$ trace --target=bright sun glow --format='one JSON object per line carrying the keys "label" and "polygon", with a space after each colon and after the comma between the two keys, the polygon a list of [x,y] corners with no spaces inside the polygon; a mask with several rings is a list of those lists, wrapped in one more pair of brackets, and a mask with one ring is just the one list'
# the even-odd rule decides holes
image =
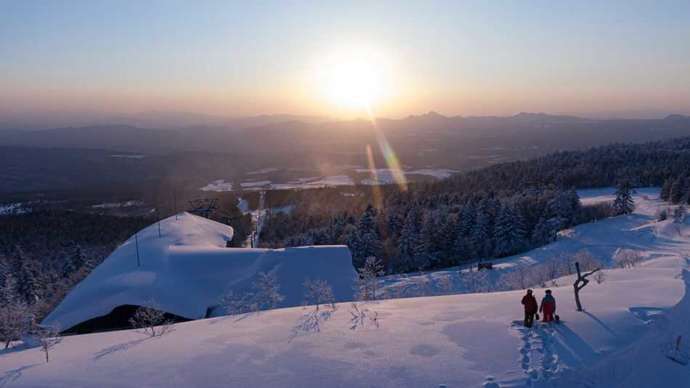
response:
{"label": "bright sun glow", "polygon": [[380,54],[367,50],[344,50],[326,58],[318,67],[317,76],[317,82],[322,95],[333,105],[339,109],[351,111],[369,111],[391,95],[390,81],[390,67]]}
{"label": "bright sun glow", "polygon": [[346,62],[335,64],[330,70],[330,74],[326,82],[325,88],[332,103],[348,108],[368,108],[373,104],[380,101],[384,93],[381,76],[372,64],[364,62]]}

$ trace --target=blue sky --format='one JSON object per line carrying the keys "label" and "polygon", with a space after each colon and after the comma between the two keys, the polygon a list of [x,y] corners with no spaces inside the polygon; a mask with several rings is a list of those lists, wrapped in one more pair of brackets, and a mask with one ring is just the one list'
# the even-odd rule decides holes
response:
{"label": "blue sky", "polygon": [[690,113],[690,1],[427,1],[399,2],[289,1],[234,2],[226,1],[0,1],[0,112],[29,113],[37,111],[104,112],[133,112],[149,110],[179,110],[235,115],[282,112],[320,114],[341,113],[322,97],[312,76],[315,68],[326,66],[321,59],[339,51],[374,50],[384,59],[392,91],[376,108],[379,115],[395,116],[434,110],[449,114],[509,114],[524,110],[588,114],[664,112]]}

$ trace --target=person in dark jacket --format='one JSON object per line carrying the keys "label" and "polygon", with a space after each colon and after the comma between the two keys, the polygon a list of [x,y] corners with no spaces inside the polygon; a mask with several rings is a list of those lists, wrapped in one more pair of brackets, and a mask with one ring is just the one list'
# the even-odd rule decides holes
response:
{"label": "person in dark jacket", "polygon": [[538,306],[537,301],[533,295],[533,291],[531,289],[527,289],[527,294],[523,297],[521,302],[524,307],[524,325],[527,327],[531,327],[534,321],[534,317],[537,312]]}
{"label": "person in dark jacket", "polygon": [[545,290],[546,294],[542,300],[539,308],[539,312],[541,312],[543,316],[542,322],[550,322],[554,320],[554,316],[556,308],[556,303],[555,299],[552,295],[551,290]]}

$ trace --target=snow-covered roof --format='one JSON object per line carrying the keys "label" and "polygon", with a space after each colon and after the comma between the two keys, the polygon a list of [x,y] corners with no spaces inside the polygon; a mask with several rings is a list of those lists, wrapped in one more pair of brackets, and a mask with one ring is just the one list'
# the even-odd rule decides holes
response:
{"label": "snow-covered roof", "polygon": [[[116,307],[124,305],[148,305],[155,301],[156,308],[190,319],[204,318],[208,308],[218,303],[220,298],[230,290],[240,292],[250,289],[258,272],[275,272],[280,284],[280,291],[284,296],[281,307],[300,305],[303,301],[303,283],[305,279],[322,279],[329,282],[338,301],[351,300],[353,291],[354,270],[349,249],[344,246],[323,246],[277,249],[226,248],[226,242],[232,239],[233,229],[226,225],[187,213],[182,213],[160,221],[160,237],[158,224],[154,224],[142,230],[119,247],[86,278],[75,287],[50,315],[42,323],[59,326],[63,331],[89,319],[109,314]],[[137,260],[137,244],[139,253]]]}

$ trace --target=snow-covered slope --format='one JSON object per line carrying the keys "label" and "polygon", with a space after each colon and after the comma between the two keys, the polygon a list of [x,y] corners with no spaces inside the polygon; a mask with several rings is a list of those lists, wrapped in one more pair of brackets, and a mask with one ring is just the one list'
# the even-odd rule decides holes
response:
{"label": "snow-covered slope", "polygon": [[[575,312],[571,278],[560,278],[553,289],[562,323],[525,329],[517,322],[522,319],[521,291],[395,299],[358,304],[358,311],[367,310],[368,318],[353,323],[353,317],[360,316],[350,303],[339,304],[335,312],[323,307],[316,314],[313,307],[286,308],[247,315],[223,317],[177,324],[172,332],[152,340],[133,330],[66,337],[52,351],[50,363],[45,364],[39,348],[0,353],[0,386],[17,387],[157,387],[180,386],[209,387],[423,387],[512,387],[609,388],[690,387],[690,368],[671,361],[666,354],[680,334],[685,338],[680,350],[690,351],[690,273],[690,241],[689,226],[654,221],[646,212],[661,204],[654,198],[638,198],[639,214],[599,222],[578,230],[578,245],[590,241],[603,245],[606,235],[614,236],[610,244],[631,243],[649,259],[634,268],[605,270],[605,280],[600,284],[593,280],[581,293],[586,312]],[[562,239],[543,250],[558,252]],[[539,298],[545,293],[543,289],[534,290]]]}
{"label": "snow-covered slope", "polygon": [[[328,318],[323,316],[318,331],[305,320],[312,308],[294,308],[275,310],[239,317],[223,317],[177,324],[174,331],[162,337],[150,339],[132,330],[66,337],[52,352],[50,363],[45,364],[39,348],[0,354],[0,381],[6,381],[8,387],[166,387],[173,386],[218,387],[408,387],[480,387],[491,375],[501,387],[690,387],[690,370],[667,360],[661,350],[673,333],[656,338],[638,352],[642,358],[625,358],[626,368],[612,371],[603,366],[602,374],[620,377],[648,365],[655,365],[655,378],[664,384],[637,384],[634,379],[623,384],[612,384],[590,369],[605,362],[608,355],[626,355],[638,340],[658,331],[649,322],[664,316],[667,310],[680,301],[687,286],[679,275],[687,263],[677,255],[652,260],[642,267],[607,271],[607,281],[584,288],[582,297],[588,312],[576,313],[570,286],[554,289],[563,323],[526,330],[512,321],[521,319],[520,291],[387,300],[360,306],[378,313],[378,329],[370,320],[357,329],[351,330],[351,305],[343,304]],[[683,315],[671,318],[678,326],[687,325],[690,310]]]}
{"label": "snow-covered slope", "polygon": [[[208,308],[217,304],[222,296],[230,290],[240,292],[249,290],[258,272],[275,272],[285,299],[280,306],[296,306],[303,303],[302,284],[307,278],[327,280],[332,285],[336,300],[351,300],[353,291],[352,283],[355,276],[348,247],[339,246],[302,247],[273,250],[269,249],[255,249],[225,248],[226,242],[232,239],[233,232],[231,227],[187,213],[183,213],[163,220],[158,224],[151,225],[133,236],[117,249],[85,279],[74,288],[60,305],[43,322],[65,329],[92,318],[105,315],[120,305],[155,305],[162,310],[190,319],[204,318]],[[137,260],[137,244],[139,253]]]}
{"label": "snow-covered slope", "polygon": [[[500,284],[500,278],[516,270],[532,270],[553,260],[561,260],[574,256],[577,252],[586,251],[605,264],[613,264],[613,257],[618,249],[630,249],[638,252],[647,259],[676,253],[674,239],[679,238],[690,238],[690,220],[681,225],[668,220],[663,222],[655,222],[657,213],[670,205],[660,200],[658,187],[637,189],[634,197],[636,209],[633,214],[610,218],[590,223],[582,224],[560,232],[557,240],[550,244],[522,253],[501,259],[485,259],[493,263],[494,269],[486,274],[493,290],[502,290],[515,289],[508,284]],[[381,279],[382,291],[386,295],[416,296],[430,292],[441,293],[461,293],[483,291],[487,288],[468,281],[470,276],[457,276],[467,274],[470,268],[476,268],[475,264],[438,271],[389,276]],[[582,204],[590,204],[613,201],[615,188],[599,188],[578,191]],[[450,286],[445,291],[437,286],[446,284]]]}

